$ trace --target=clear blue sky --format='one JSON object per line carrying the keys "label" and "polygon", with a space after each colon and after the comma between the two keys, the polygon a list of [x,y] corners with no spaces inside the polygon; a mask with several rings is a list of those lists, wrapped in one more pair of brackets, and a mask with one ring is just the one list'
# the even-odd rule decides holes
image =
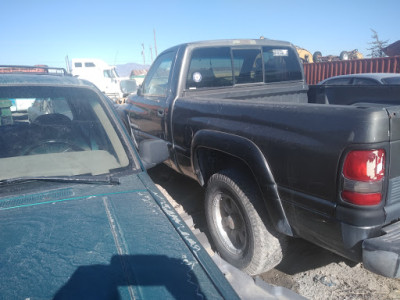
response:
{"label": "clear blue sky", "polygon": [[170,47],[184,42],[213,39],[238,38],[258,38],[262,35],[268,38],[289,41],[312,52],[321,51],[323,55],[339,55],[342,50],[352,50],[356,48],[366,56],[372,40],[372,29],[377,30],[380,40],[389,40],[389,44],[400,39],[400,0],[333,0],[329,1],[259,0],[199,0],[195,1],[119,0],[102,1],[80,0],[0,0],[0,64],[42,64],[65,67],[65,57],[74,58],[96,58],[105,60],[108,64],[143,63],[142,44],[144,44],[146,64],[151,64],[151,47],[155,59],[154,32],[155,30],[158,53]]}

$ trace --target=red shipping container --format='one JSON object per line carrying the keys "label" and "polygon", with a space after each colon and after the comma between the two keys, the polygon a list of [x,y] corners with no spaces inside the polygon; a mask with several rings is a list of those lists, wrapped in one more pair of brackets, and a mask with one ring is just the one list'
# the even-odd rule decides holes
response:
{"label": "red shipping container", "polygon": [[363,73],[400,73],[400,56],[394,56],[392,57],[377,58],[354,60],[348,60],[313,63],[307,63],[303,64],[306,81],[309,85],[315,84],[327,78],[340,75]]}

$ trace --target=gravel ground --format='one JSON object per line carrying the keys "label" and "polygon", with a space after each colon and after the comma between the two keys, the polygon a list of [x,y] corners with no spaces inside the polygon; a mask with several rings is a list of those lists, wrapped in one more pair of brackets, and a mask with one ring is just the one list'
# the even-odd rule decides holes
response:
{"label": "gravel ground", "polygon": [[363,268],[362,264],[356,264],[319,247],[299,239],[291,241],[290,248],[292,252],[281,264],[274,269],[261,275],[264,280],[269,283],[286,287],[309,299],[400,299],[400,280],[387,278],[370,272]]}
{"label": "gravel ground", "polygon": [[[349,299],[400,299],[400,280],[387,278],[375,274],[365,270],[361,264],[356,264],[319,247],[300,239],[291,239],[290,244],[290,253],[275,269],[260,275],[263,280],[271,284],[288,288],[309,299],[338,299],[342,300]],[[203,206],[204,191],[196,182],[171,170],[163,165],[149,170],[149,174],[179,213],[191,217],[192,225],[192,230],[200,231],[207,237],[208,235]],[[207,248],[208,242],[200,240]]]}

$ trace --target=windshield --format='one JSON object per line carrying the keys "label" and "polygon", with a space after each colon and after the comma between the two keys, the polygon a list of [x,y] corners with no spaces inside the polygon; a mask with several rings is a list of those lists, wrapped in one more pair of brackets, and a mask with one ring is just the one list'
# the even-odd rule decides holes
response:
{"label": "windshield", "polygon": [[0,180],[33,176],[63,176],[108,174],[113,170],[129,166],[129,160],[125,149],[106,112],[100,102],[99,96],[92,89],[82,88],[48,87],[40,86],[30,87],[0,87]]}
{"label": "windshield", "polygon": [[114,67],[112,70],[114,79],[115,78],[119,78],[120,77],[119,74],[118,74],[116,69]]}
{"label": "windshield", "polygon": [[384,84],[395,85],[400,85],[400,76],[398,77],[393,77],[383,78],[382,81]]}

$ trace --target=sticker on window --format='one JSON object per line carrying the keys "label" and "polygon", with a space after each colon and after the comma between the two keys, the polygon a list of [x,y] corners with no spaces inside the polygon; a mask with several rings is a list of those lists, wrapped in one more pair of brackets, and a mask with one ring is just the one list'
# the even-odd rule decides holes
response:
{"label": "sticker on window", "polygon": [[198,83],[202,81],[202,76],[200,72],[194,72],[192,77],[194,82]]}
{"label": "sticker on window", "polygon": [[273,51],[273,56],[288,56],[288,50],[286,49],[275,49],[271,50]]}

